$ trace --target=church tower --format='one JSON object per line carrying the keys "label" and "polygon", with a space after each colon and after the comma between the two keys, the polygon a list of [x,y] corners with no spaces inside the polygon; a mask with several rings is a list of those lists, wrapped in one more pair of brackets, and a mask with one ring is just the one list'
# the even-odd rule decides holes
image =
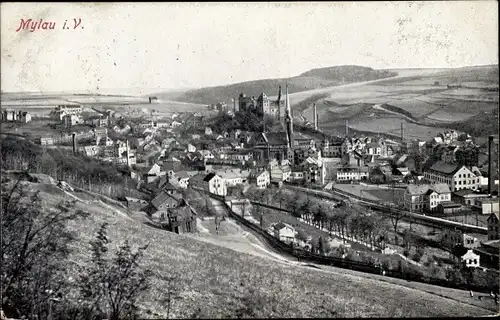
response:
{"label": "church tower", "polygon": [[291,148],[293,145],[293,120],[290,105],[288,89],[288,84],[286,84],[286,89],[285,96],[286,94],[285,101],[285,109],[286,107],[285,114],[285,121],[288,140]]}

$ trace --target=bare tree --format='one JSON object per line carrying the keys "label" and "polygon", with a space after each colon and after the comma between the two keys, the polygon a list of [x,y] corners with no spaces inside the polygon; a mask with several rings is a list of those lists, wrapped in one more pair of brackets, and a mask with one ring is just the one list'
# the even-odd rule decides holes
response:
{"label": "bare tree", "polygon": [[140,294],[149,288],[149,279],[151,275],[151,270],[141,268],[139,264],[142,259],[147,246],[140,247],[134,252],[127,240],[120,246],[113,259],[109,259],[108,254],[108,246],[111,242],[106,233],[107,223],[104,223],[99,230],[95,239],[91,242],[92,250],[92,254],[91,263],[80,270],[80,292],[84,302],[84,308],[86,316],[95,317],[106,316],[112,320],[136,317],[137,311],[137,300]]}
{"label": "bare tree", "polygon": [[2,231],[2,262],[1,292],[2,300],[2,310],[10,317],[47,318],[51,312],[50,308],[51,301],[54,297],[66,294],[68,288],[67,281],[63,275],[64,261],[68,254],[68,244],[74,239],[74,235],[66,229],[65,222],[87,216],[83,211],[73,210],[74,202],[61,202],[51,209],[43,209],[39,192],[31,192],[22,180],[28,175],[24,174],[12,184],[8,182],[2,183],[1,227]]}

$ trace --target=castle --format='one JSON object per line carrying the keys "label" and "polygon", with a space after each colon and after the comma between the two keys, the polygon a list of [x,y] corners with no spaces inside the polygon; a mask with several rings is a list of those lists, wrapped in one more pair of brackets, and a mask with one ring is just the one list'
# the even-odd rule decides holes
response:
{"label": "castle", "polygon": [[279,86],[278,100],[270,100],[263,91],[256,99],[255,96],[246,96],[245,94],[241,93],[237,99],[233,99],[233,107],[234,111],[249,112],[254,114],[261,118],[267,115],[277,119],[280,121],[282,120],[285,114],[285,102],[282,98],[281,90],[281,86]]}

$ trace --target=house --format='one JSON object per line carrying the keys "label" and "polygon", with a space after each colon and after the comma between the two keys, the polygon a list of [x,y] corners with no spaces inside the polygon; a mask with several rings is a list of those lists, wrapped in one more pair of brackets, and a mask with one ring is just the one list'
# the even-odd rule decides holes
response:
{"label": "house", "polygon": [[84,154],[85,156],[89,157],[93,157],[97,156],[100,152],[101,148],[99,146],[93,145],[91,146],[86,146],[80,147],[80,152]]}
{"label": "house", "polygon": [[359,181],[363,181],[368,179],[369,175],[369,168],[364,166],[360,167],[351,165],[347,165],[345,166],[341,166],[336,168],[336,180],[341,183],[344,182]]}
{"label": "house", "polygon": [[224,181],[221,176],[220,176],[215,173],[211,172],[209,173],[200,173],[190,178],[189,185],[193,187],[202,189],[207,192],[222,196],[227,196],[227,189]]}
{"label": "house", "polygon": [[41,137],[40,140],[40,144],[43,145],[53,145],[54,143],[54,138],[52,137]]}
{"label": "house", "polygon": [[461,189],[463,190],[459,190],[452,193],[452,201],[465,205],[468,205],[473,206],[475,203],[475,199],[485,198],[489,195],[476,192],[470,189]]}
{"label": "house", "polygon": [[162,190],[150,203],[150,204],[146,210],[149,215],[155,220],[162,220],[166,218],[167,209],[174,208],[184,204],[184,199],[178,195],[174,194],[170,194]]}
{"label": "house", "polygon": [[500,213],[499,212],[499,199],[497,198],[482,197],[480,198],[476,198],[473,203],[472,205],[473,209],[477,210],[482,214]]}
{"label": "house", "polygon": [[171,124],[172,128],[177,128],[181,126],[182,124],[181,122],[174,120]]}
{"label": "house", "polygon": [[274,236],[280,240],[281,241],[287,243],[294,243],[295,241],[295,237],[297,233],[293,227],[285,223],[281,222],[280,222],[271,227],[273,228]]}
{"label": "house", "polygon": [[342,154],[342,141],[340,140],[331,141],[326,138],[325,139],[321,147],[321,149],[322,157],[327,158],[340,158]]}
{"label": "house", "polygon": [[211,128],[210,127],[206,127],[205,130],[205,135],[209,136],[213,134],[213,132]]}
{"label": "house", "polygon": [[466,166],[446,163],[442,161],[439,161],[435,163],[428,169],[424,171],[424,179],[431,183],[446,183],[452,192],[457,190],[468,189],[477,190],[480,185],[480,179],[470,170]]}
{"label": "house", "polygon": [[499,213],[497,212],[495,213],[491,213],[487,220],[488,230],[488,240],[496,240],[500,239],[500,235],[499,231],[500,225],[500,220]]}
{"label": "house", "polygon": [[477,248],[481,246],[481,242],[476,238],[467,234],[465,234],[459,230],[452,230],[444,233],[441,239],[441,243],[445,248],[452,249],[456,247],[463,247],[469,249],[473,249]]}
{"label": "house", "polygon": [[184,205],[174,208],[168,209],[167,216],[167,222],[163,223],[163,227],[169,231],[174,232],[178,234],[197,232],[197,214],[193,207],[186,203]]}
{"label": "house", "polygon": [[451,214],[460,211],[462,207],[461,204],[456,203],[452,202],[443,202],[438,204],[437,209],[436,211],[445,214]]}
{"label": "house", "polygon": [[213,153],[211,152],[213,151],[207,150],[200,150],[199,152],[205,160],[206,159],[214,159],[215,157]]}
{"label": "house", "polygon": [[180,160],[175,157],[172,156],[167,159],[163,161],[162,167],[162,171],[171,171],[169,170],[177,171],[181,165],[181,160]]}
{"label": "house", "polygon": [[480,266],[480,256],[477,254],[472,250],[468,250],[461,258],[462,262],[466,268],[475,268]]}
{"label": "house", "polygon": [[70,116],[69,114],[64,116],[63,115],[62,121],[63,125],[67,128],[74,126],[78,124],[82,124],[83,122],[83,120],[77,115],[71,114]]}
{"label": "house", "polygon": [[181,189],[181,187],[179,183],[175,179],[171,179],[168,175],[162,175],[159,179],[157,183],[157,190],[160,190],[165,192],[169,194],[178,194],[179,189]]}
{"label": "house", "polygon": [[247,170],[233,169],[234,170],[228,169],[230,170],[218,171],[217,173],[223,180],[225,184],[226,187],[233,187],[239,184],[242,184],[247,182],[250,173],[251,172]]}
{"label": "house", "polygon": [[194,140],[199,140],[201,138],[200,134],[191,134],[191,139]]}
{"label": "house", "polygon": [[165,175],[165,171],[157,164],[155,163],[147,173],[145,179],[147,183],[153,182],[155,180],[159,177],[163,175]]}
{"label": "house", "polygon": [[249,183],[256,184],[259,189],[263,189],[267,188],[270,183],[270,174],[268,170],[258,169],[253,169],[250,171],[249,178]]}
{"label": "house", "polygon": [[196,152],[196,147],[191,144],[188,144],[186,150],[186,152],[188,152],[192,153]]}
{"label": "house", "polygon": [[31,114],[27,112],[22,112],[21,110],[20,115],[19,121],[22,123],[27,123],[31,122],[32,118]]}
{"label": "house", "polygon": [[291,173],[292,171],[289,165],[273,165],[275,166],[271,166],[270,173],[270,181],[273,182],[277,183],[281,183],[285,181],[289,181],[290,179]]}
{"label": "house", "polygon": [[252,159],[252,152],[248,150],[237,150],[233,151],[227,151],[226,154],[227,158],[231,160],[238,161],[248,161]]}
{"label": "house", "polygon": [[406,189],[404,195],[404,205],[405,209],[412,211],[437,211],[438,205],[445,202],[448,203],[451,201],[451,193],[447,184],[442,183],[436,184],[428,185],[430,184],[418,185],[409,185]]}
{"label": "house", "polygon": [[169,176],[171,180],[176,180],[180,188],[184,189],[188,189],[187,188],[189,184],[189,180],[191,176],[185,171],[181,171],[177,172],[169,171]]}

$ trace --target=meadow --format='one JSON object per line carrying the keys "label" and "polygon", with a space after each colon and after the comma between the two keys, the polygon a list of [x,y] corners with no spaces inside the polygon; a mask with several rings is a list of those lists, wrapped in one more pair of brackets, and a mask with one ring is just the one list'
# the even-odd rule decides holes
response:
{"label": "meadow", "polygon": [[[64,198],[77,200],[74,208],[86,210],[90,215],[82,220],[68,223],[67,227],[77,233],[77,242],[71,244],[71,255],[69,260],[64,262],[68,275],[77,285],[76,266],[89,263],[90,248],[89,243],[102,223],[109,222],[108,235],[112,242],[110,249],[128,239],[133,247],[149,244],[142,266],[153,270],[152,288],[141,297],[140,304],[142,317],[152,318],[237,317],[350,317],[474,316],[492,314],[491,308],[484,302],[467,301],[468,292],[418,284],[419,288],[412,288],[412,284],[405,285],[406,281],[391,279],[380,281],[378,276],[331,268],[320,270],[281,263],[272,260],[239,253],[232,250],[196,240],[189,236],[177,235],[148,226],[133,218],[125,209],[93,200],[80,200],[77,193],[64,192],[57,188],[41,184],[29,183],[32,189],[41,191],[44,207],[53,206]],[[166,306],[167,291],[175,287],[179,295],[168,314]],[[169,282],[168,277],[173,277],[175,281]]]}

